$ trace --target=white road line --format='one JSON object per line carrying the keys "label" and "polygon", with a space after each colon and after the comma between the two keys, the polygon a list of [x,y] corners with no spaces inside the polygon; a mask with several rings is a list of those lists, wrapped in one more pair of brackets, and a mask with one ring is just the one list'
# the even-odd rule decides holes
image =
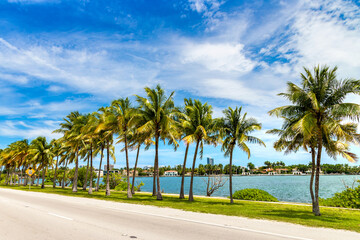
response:
{"label": "white road line", "polygon": [[157,214],[147,213],[129,210],[125,210],[112,207],[107,207],[105,208],[121,211],[146,215],[160,217],[169,219],[178,220],[195,223],[213,226],[238,230],[256,233],[274,236],[291,239],[304,240],[312,240],[308,238],[306,238],[298,237],[289,235],[281,234],[270,232],[256,230],[227,225],[205,222],[201,221],[193,220],[182,218],[167,216]]}
{"label": "white road line", "polygon": [[54,216],[68,220],[72,221],[74,219],[70,218],[63,216],[52,213],[49,212],[48,214]]}

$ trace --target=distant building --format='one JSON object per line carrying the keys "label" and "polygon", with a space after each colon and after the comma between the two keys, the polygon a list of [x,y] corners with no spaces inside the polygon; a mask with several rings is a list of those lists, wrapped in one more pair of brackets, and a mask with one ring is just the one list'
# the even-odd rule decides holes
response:
{"label": "distant building", "polygon": [[95,172],[97,176],[100,174],[100,177],[103,177],[104,174],[103,170],[100,169],[99,171],[99,169],[95,169]]}
{"label": "distant building", "polygon": [[208,156],[207,160],[207,164],[210,164],[212,167],[214,164],[214,158],[209,158]]}
{"label": "distant building", "polygon": [[178,172],[173,170],[168,170],[170,171],[165,171],[164,174],[164,176],[178,176]]}
{"label": "distant building", "polygon": [[[114,165],[109,165],[109,171],[112,171],[114,169]],[[107,171],[107,165],[104,165],[104,170]]]}
{"label": "distant building", "polygon": [[146,166],[145,167],[144,165],[143,170],[148,170],[152,168],[154,166],[148,165]]}

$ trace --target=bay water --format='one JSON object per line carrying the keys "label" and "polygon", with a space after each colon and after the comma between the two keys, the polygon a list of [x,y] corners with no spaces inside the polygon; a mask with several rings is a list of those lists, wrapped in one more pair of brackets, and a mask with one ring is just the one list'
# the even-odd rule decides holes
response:
{"label": "bay water", "polygon": [[[249,188],[255,188],[267,191],[281,201],[296,202],[309,203],[311,200],[309,189],[310,175],[294,176],[295,175],[276,176],[262,176],[252,175],[250,176],[233,176],[233,191]],[[337,192],[345,191],[345,185],[351,186],[355,180],[359,180],[360,176],[350,175],[320,175],[320,189],[319,194],[321,198],[328,198],[333,196]],[[160,177],[161,189],[164,193],[170,193],[179,194],[181,182],[181,177]],[[194,179],[194,195],[206,195],[206,187],[207,177],[196,176]],[[146,192],[152,192],[153,181],[153,177],[136,177],[135,181],[135,185],[139,184],[142,181],[145,185],[141,187],[141,191]],[[212,196],[218,196],[225,197],[229,196],[229,186],[228,180],[225,185],[213,194]],[[189,192],[190,177],[185,177],[185,195]],[[228,179],[225,175],[224,179]]]}

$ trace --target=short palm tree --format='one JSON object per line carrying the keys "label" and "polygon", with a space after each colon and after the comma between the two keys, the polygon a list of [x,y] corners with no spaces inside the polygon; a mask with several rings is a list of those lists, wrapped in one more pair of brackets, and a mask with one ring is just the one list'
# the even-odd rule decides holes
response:
{"label": "short palm tree", "polygon": [[314,141],[317,149],[316,159],[315,188],[313,209],[316,216],[320,216],[319,199],[319,179],[322,151],[323,147],[329,153],[334,151],[328,148],[335,146],[330,143],[339,141],[345,144],[352,142],[358,142],[358,138],[354,134],[350,135],[345,132],[341,123],[345,119],[352,121],[358,121],[360,117],[360,105],[353,103],[344,103],[345,97],[349,94],[360,94],[360,81],[352,79],[342,80],[338,80],[336,75],[337,67],[331,69],[326,66],[316,66],[312,71],[304,67],[304,73],[301,74],[302,81],[300,86],[293,83],[289,82],[287,92],[279,94],[289,100],[293,104],[271,110],[268,114],[287,119],[296,119],[291,128],[296,133],[300,133],[304,139],[304,142]]}
{"label": "short palm tree", "polygon": [[[154,139],[155,145],[154,176],[153,189],[153,196],[156,192],[157,200],[162,200],[159,175],[159,156],[158,152],[159,146],[159,141],[163,139],[164,143],[167,139],[175,145],[178,145],[177,140],[177,134],[175,120],[173,119],[175,112],[173,97],[174,92],[172,92],[168,98],[165,94],[165,91],[158,84],[155,89],[153,89],[146,87],[145,90],[147,97],[146,98],[138,96],[136,96],[139,107],[134,117],[136,122],[140,122],[143,124],[137,129],[140,134],[144,134]],[[155,178],[157,183],[155,187]]]}
{"label": "short palm tree", "polygon": [[253,143],[265,146],[264,142],[260,139],[256,137],[248,135],[257,130],[261,130],[261,124],[252,118],[246,118],[247,114],[241,114],[242,108],[237,106],[234,110],[230,107],[224,110],[223,112],[225,116],[219,120],[217,126],[219,130],[220,134],[223,138],[222,145],[222,149],[225,153],[225,156],[230,156],[229,171],[229,183],[230,199],[230,203],[233,203],[232,188],[232,169],[233,151],[237,145],[241,150],[247,154],[249,159],[251,155],[250,150],[248,143]]}

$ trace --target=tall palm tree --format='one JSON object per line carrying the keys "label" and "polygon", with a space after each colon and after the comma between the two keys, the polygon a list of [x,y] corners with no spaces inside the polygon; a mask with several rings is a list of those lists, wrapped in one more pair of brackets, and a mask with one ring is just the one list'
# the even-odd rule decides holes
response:
{"label": "tall palm tree", "polygon": [[189,194],[189,201],[193,201],[193,181],[195,169],[196,160],[199,148],[200,148],[200,159],[203,155],[203,150],[204,144],[212,143],[216,144],[215,137],[210,135],[214,132],[214,123],[212,117],[212,107],[206,103],[202,104],[199,100],[194,100],[193,103],[191,99],[187,100],[185,99],[186,102],[188,102],[185,107],[185,111],[187,116],[187,120],[183,121],[183,126],[186,130],[187,136],[182,139],[188,144],[195,142],[196,144],[193,161],[191,173],[190,187]]}
{"label": "tall palm tree", "polygon": [[55,157],[56,155],[56,160],[54,173],[53,184],[53,188],[57,187],[56,186],[57,173],[59,162],[59,157],[61,150],[61,143],[54,139],[50,142],[50,143],[52,147],[52,151],[54,155]]}
{"label": "tall palm tree", "polygon": [[261,124],[252,118],[246,118],[247,113],[243,114],[241,113],[242,109],[241,107],[237,107],[233,110],[230,106],[229,108],[224,110],[223,112],[225,116],[219,120],[218,125],[219,130],[223,139],[222,145],[222,149],[225,153],[225,156],[230,156],[229,171],[229,181],[230,201],[231,205],[233,203],[232,188],[232,169],[233,151],[237,145],[241,150],[247,154],[248,158],[251,156],[250,149],[247,143],[253,143],[265,146],[264,142],[260,139],[256,137],[249,135],[254,131],[261,130]]}
{"label": "tall palm tree", "polygon": [[[189,99],[184,99],[185,106],[183,110],[177,114],[179,114],[178,120],[179,124],[179,130],[180,128],[183,135],[182,139],[192,134],[191,128],[188,127],[192,125],[190,123],[191,117],[191,113],[190,108],[186,107],[189,106],[193,106],[193,102],[191,98]],[[181,174],[181,184],[179,197],[180,199],[184,199],[185,198],[184,189],[184,185],[186,170],[187,157],[190,144],[190,142],[188,142],[184,141],[186,146],[186,147],[183,164]]]}
{"label": "tall palm tree", "polygon": [[39,164],[39,169],[42,169],[42,183],[41,188],[44,188],[45,178],[46,171],[48,166],[52,163],[54,155],[51,144],[47,143],[47,142],[45,137],[38,137],[31,142],[31,146],[29,152],[31,156],[33,161]]}
{"label": "tall palm tree", "polygon": [[[178,145],[177,140],[177,134],[175,122],[173,118],[175,113],[173,98],[174,92],[173,92],[167,97],[164,90],[158,84],[155,89],[153,89],[146,87],[145,90],[147,96],[146,98],[136,95],[137,101],[139,105],[139,108],[135,117],[136,121],[144,123],[138,129],[138,131],[154,138],[155,146],[154,174],[153,191],[154,196],[156,191],[157,200],[162,200],[161,190],[160,186],[159,169],[159,156],[158,152],[159,146],[159,141],[163,139],[164,143],[167,139],[172,142],[175,146]],[[157,183],[155,188],[155,177]]]}
{"label": "tall palm tree", "polygon": [[[88,146],[87,151],[88,149],[88,156],[90,163],[90,180],[88,193],[92,195],[93,181],[93,159],[94,155],[96,155],[98,147],[97,146],[100,140],[99,135],[96,131],[97,127],[99,126],[99,122],[98,113],[94,113],[88,116],[87,122],[85,126],[83,127],[82,132],[82,136],[84,143]],[[87,178],[87,176],[84,185],[86,190]],[[87,170],[87,174],[88,176],[88,172]]]}
{"label": "tall palm tree", "polygon": [[[266,132],[269,133],[279,135],[279,139],[274,143],[274,148],[278,151],[284,151],[285,154],[289,154],[292,152],[297,152],[301,148],[311,153],[311,166],[310,187],[309,189],[313,207],[313,211],[315,214],[315,196],[313,186],[314,188],[314,180],[316,164],[316,156],[317,146],[315,137],[307,140],[304,137],[301,132],[295,132],[292,128],[294,123],[295,123],[299,120],[289,119],[285,119],[282,129],[273,129]],[[325,149],[330,157],[336,159],[337,155],[339,155],[345,158],[349,161],[353,162],[357,160],[357,156],[349,151],[349,148],[348,144],[338,141],[332,141],[328,142],[328,139],[324,139],[323,141],[326,145]],[[343,124],[339,123],[342,125],[342,129],[347,132],[345,133],[353,136],[354,138],[358,138],[356,131],[357,127],[357,124],[347,123]],[[333,136],[336,138],[336,135]]]}
{"label": "tall palm tree", "polygon": [[77,192],[78,174],[79,150],[80,152],[82,145],[83,147],[83,143],[80,136],[81,136],[81,131],[82,127],[86,124],[86,116],[82,115],[78,112],[72,112],[65,118],[63,123],[60,123],[60,128],[54,131],[56,133],[63,133],[66,146],[70,146],[71,147],[71,151],[75,153],[75,159],[71,159],[75,161],[75,170],[72,189],[73,192]]}
{"label": "tall palm tree", "polygon": [[119,136],[120,142],[124,142],[124,147],[126,163],[127,181],[127,198],[132,198],[132,193],[130,185],[130,172],[128,152],[129,143],[129,136],[131,132],[134,125],[134,110],[131,105],[129,98],[121,98],[117,100],[114,100],[111,104],[111,114],[109,114],[107,118],[106,123],[113,132]]}
{"label": "tall palm tree", "polygon": [[103,107],[98,110],[102,113],[100,114],[99,115],[99,124],[94,132],[102,135],[102,139],[100,140],[104,142],[104,148],[106,148],[107,154],[107,166],[106,173],[107,171],[106,178],[106,190],[105,192],[106,196],[110,196],[110,187],[109,182],[110,178],[110,155],[113,159],[115,163],[116,159],[114,154],[113,137],[114,132],[113,130],[108,123],[110,116],[112,116],[111,108],[107,107]]}
{"label": "tall palm tree", "polygon": [[358,142],[356,135],[349,135],[344,130],[341,121],[346,119],[357,122],[360,117],[360,105],[353,103],[344,103],[345,97],[349,94],[360,94],[360,81],[352,79],[342,80],[338,80],[336,75],[337,67],[331,69],[326,66],[315,66],[312,73],[310,69],[304,68],[304,73],[301,74],[302,81],[300,86],[290,82],[288,84],[288,89],[286,93],[280,93],[279,95],[283,96],[293,104],[271,110],[268,114],[287,119],[298,119],[292,125],[292,130],[297,133],[301,133],[305,142],[309,142],[313,138],[315,142],[317,151],[316,155],[315,192],[313,208],[316,216],[320,216],[319,199],[319,189],[320,167],[323,147],[328,153],[335,152],[330,148],[335,146],[330,143],[340,141],[346,144],[350,142]]}

